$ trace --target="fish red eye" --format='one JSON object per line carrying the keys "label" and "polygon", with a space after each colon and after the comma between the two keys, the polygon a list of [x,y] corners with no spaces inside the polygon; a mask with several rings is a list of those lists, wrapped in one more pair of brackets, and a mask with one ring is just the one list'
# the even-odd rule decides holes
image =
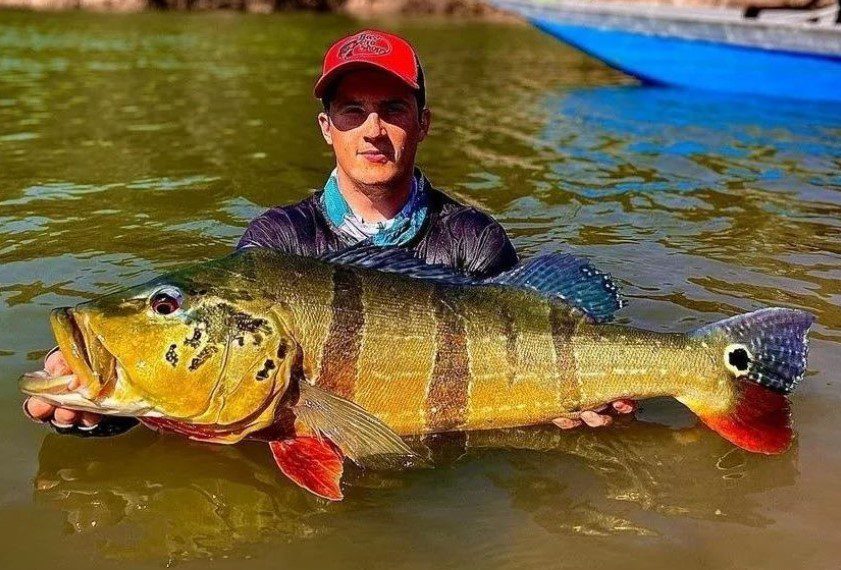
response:
{"label": "fish red eye", "polygon": [[169,288],[156,292],[151,299],[151,308],[156,314],[163,315],[169,315],[180,309],[182,304],[183,298],[178,290]]}

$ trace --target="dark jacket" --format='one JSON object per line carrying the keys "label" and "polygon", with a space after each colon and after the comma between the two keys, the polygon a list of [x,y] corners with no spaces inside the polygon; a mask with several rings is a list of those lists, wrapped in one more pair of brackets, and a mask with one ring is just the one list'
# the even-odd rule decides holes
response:
{"label": "dark jacket", "polygon": [[[418,234],[405,246],[426,262],[455,268],[480,278],[495,275],[516,265],[519,257],[501,225],[488,215],[468,206],[459,203],[428,185],[429,199],[429,214]],[[271,208],[251,222],[237,245],[237,249],[245,247],[265,247],[299,255],[315,257],[353,245],[343,240],[323,213],[320,198],[322,192],[318,192],[296,204]],[[122,433],[138,423],[132,418],[104,418],[95,429],[84,431],[77,428],[55,428],[58,432],[90,437],[107,436]]]}
{"label": "dark jacket", "polygon": [[[516,252],[501,225],[488,215],[458,202],[428,185],[429,199],[429,213],[418,234],[405,246],[426,262],[452,267],[478,277],[494,275],[513,267],[518,261]],[[315,257],[353,245],[336,232],[322,210],[320,191],[296,204],[274,207],[253,220],[238,243],[238,248],[254,246],[271,248],[294,254]]]}

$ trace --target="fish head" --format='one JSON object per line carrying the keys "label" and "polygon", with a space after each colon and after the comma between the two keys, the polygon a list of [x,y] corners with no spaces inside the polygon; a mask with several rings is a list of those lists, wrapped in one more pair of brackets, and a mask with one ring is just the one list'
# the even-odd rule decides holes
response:
{"label": "fish head", "polygon": [[27,374],[21,381],[22,392],[43,397],[58,406],[107,414],[151,418],[165,418],[193,424],[208,424],[252,431],[270,424],[276,404],[288,387],[296,365],[296,344],[289,333],[283,309],[253,292],[237,273],[199,266],[199,270],[172,273],[143,284],[72,307],[53,309],[50,321],[60,349],[76,377],[72,390],[58,378],[47,378],[44,373]]}

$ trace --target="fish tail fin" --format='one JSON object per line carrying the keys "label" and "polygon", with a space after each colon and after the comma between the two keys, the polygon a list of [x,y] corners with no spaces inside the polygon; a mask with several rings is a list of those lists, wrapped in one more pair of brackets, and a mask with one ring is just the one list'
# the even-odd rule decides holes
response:
{"label": "fish tail fin", "polygon": [[780,308],[769,308],[723,320],[696,330],[691,336],[695,338],[715,340],[717,345],[724,344],[722,356],[723,373],[734,383],[734,396],[726,409],[711,411],[708,406],[696,405],[691,398],[684,401],[701,419],[706,425],[734,444],[749,451],[768,454],[783,453],[790,445],[793,437],[790,420],[790,409],[786,395],[792,392],[804,375],[807,365],[808,343],[807,334],[815,317],[804,311]]}

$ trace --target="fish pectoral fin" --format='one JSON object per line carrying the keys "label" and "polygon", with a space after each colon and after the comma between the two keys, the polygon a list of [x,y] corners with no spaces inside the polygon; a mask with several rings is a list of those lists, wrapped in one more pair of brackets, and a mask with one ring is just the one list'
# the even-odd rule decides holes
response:
{"label": "fish pectoral fin", "polygon": [[340,483],[343,472],[343,456],[340,450],[331,442],[323,438],[306,436],[270,441],[269,445],[276,464],[284,474],[299,486],[320,497],[333,501],[343,500]]}
{"label": "fish pectoral fin", "polygon": [[360,467],[376,469],[397,469],[426,466],[428,463],[427,458],[410,448],[391,428],[356,404],[303,381],[300,384],[300,394],[299,399],[293,410],[297,418],[314,434],[321,435],[335,444],[343,454],[351,459]]}

